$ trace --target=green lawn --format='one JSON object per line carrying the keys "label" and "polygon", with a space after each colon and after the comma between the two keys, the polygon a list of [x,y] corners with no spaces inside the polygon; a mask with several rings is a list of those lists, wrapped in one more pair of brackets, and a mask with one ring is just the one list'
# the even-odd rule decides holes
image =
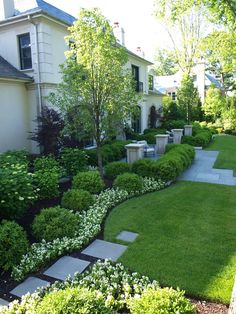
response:
{"label": "green lawn", "polygon": [[214,168],[225,169],[230,169],[234,170],[234,174],[236,177],[236,136],[216,136],[213,141],[207,149],[210,150],[216,150],[220,151],[220,152],[216,161],[214,165]]}
{"label": "green lawn", "polygon": [[136,231],[139,235],[135,242],[130,244],[128,249],[118,261],[132,269],[159,281],[160,285],[178,287],[185,290],[188,295],[197,296],[229,304],[236,268],[236,187],[192,182],[178,182],[170,187],[160,191],[129,200],[120,205],[113,210],[107,219],[104,232],[106,240],[120,242],[115,240],[116,235],[122,230]]}

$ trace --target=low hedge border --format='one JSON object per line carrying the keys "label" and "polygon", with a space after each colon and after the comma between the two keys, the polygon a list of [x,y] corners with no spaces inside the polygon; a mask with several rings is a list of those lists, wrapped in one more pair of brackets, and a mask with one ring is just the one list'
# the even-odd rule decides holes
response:
{"label": "low hedge border", "polygon": [[162,180],[155,180],[152,178],[142,178],[142,190],[137,192],[129,193],[123,190],[115,189],[108,189],[100,193],[96,198],[95,202],[87,211],[80,214],[78,212],[80,223],[78,229],[73,238],[65,237],[61,239],[56,239],[50,242],[43,240],[39,243],[32,244],[28,252],[23,256],[19,265],[14,267],[12,272],[12,276],[15,280],[20,281],[24,279],[27,274],[39,270],[39,268],[45,265],[51,260],[55,259],[63,255],[80,249],[87,244],[100,232],[102,223],[108,211],[109,210],[127,199],[147,193],[157,191],[165,187],[166,185]]}
{"label": "low hedge border", "polygon": [[212,139],[212,132],[208,129],[201,129],[201,130],[197,132],[195,136],[183,136],[182,139],[182,143],[184,144],[188,144],[192,146],[199,147],[203,147],[203,148],[208,146]]}
{"label": "low hedge border", "polygon": [[186,168],[190,166],[195,156],[195,151],[193,147],[189,145],[185,144],[168,144],[166,148],[166,153],[160,159],[156,160],[145,159],[139,160],[133,163],[132,167],[132,171],[137,174],[143,177],[151,177],[155,179],[159,179],[165,182],[174,181]]}

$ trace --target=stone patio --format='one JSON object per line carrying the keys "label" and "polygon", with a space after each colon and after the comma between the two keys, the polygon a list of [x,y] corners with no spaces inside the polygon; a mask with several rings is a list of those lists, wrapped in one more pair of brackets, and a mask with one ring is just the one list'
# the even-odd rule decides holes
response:
{"label": "stone patio", "polygon": [[20,284],[12,290],[11,289],[10,293],[15,295],[19,297],[21,297],[26,294],[29,293],[34,293],[37,289],[37,288],[46,286],[51,283],[48,282],[35,277],[28,277],[24,282]]}
{"label": "stone patio", "polygon": [[116,238],[116,239],[128,242],[134,242],[136,239],[138,235],[138,233],[131,232],[127,231],[121,231]]}
{"label": "stone patio", "polygon": [[219,152],[218,151],[214,151],[196,150],[196,154],[195,159],[192,165],[183,173],[179,176],[178,180],[201,182],[220,184],[227,185],[236,186],[236,177],[233,176],[233,170],[221,169],[217,169],[213,168],[214,164]]}
{"label": "stone patio", "polygon": [[5,306],[9,304],[9,302],[5,300],[0,298],[0,310],[2,306]]}
{"label": "stone patio", "polygon": [[124,245],[118,244],[96,239],[94,242],[93,242],[84,250],[80,253],[84,254],[99,258],[106,259],[111,259],[112,261],[116,261],[125,251],[128,247]]}

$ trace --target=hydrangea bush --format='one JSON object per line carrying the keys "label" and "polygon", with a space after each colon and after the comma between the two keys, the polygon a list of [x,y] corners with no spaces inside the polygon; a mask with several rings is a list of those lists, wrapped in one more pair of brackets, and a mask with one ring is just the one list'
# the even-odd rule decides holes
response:
{"label": "hydrangea bush", "polygon": [[80,223],[78,229],[75,233],[74,237],[71,238],[65,237],[48,242],[42,239],[42,242],[33,244],[27,254],[22,257],[20,264],[13,269],[12,276],[14,279],[19,281],[23,279],[28,273],[36,271],[42,266],[46,264],[47,262],[60,256],[80,249],[96,236],[100,231],[102,222],[108,211],[110,209],[129,198],[142,194],[155,191],[162,189],[166,185],[162,181],[158,181],[148,178],[143,178],[143,187],[141,191],[131,193],[131,194],[123,190],[115,189],[107,189],[96,196],[94,204],[85,212],[81,212],[79,219]]}

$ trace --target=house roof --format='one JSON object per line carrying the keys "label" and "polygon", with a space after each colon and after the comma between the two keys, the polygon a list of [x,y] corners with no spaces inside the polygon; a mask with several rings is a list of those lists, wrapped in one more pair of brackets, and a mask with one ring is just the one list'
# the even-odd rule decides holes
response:
{"label": "house roof", "polygon": [[3,57],[0,56],[0,78],[7,78],[20,80],[25,81],[32,81],[32,78],[29,76],[25,74],[17,69],[3,58]]}
{"label": "house roof", "polygon": [[32,3],[32,7],[29,9],[25,11],[20,11],[19,8],[16,12],[16,16],[18,17],[21,15],[39,13],[43,13],[52,17],[68,25],[72,25],[76,19],[75,18],[75,17],[46,2],[42,0],[34,0]]}
{"label": "house roof", "polygon": [[207,73],[205,75],[208,80],[209,80],[211,84],[214,84],[217,88],[221,88],[222,86],[220,82],[214,77],[211,75]]}

